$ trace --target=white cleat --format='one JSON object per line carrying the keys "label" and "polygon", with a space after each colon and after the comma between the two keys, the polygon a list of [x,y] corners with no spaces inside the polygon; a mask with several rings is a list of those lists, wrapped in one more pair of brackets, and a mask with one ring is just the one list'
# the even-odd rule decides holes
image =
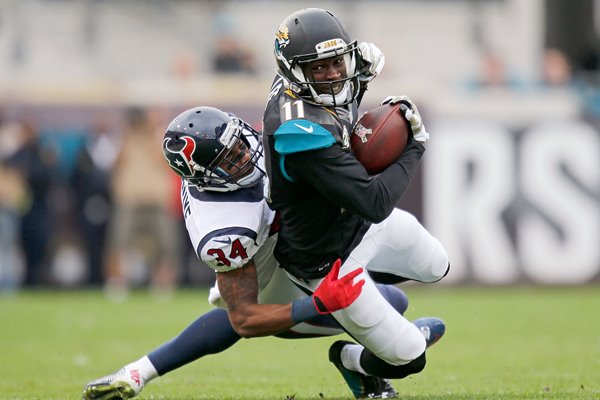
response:
{"label": "white cleat", "polygon": [[115,373],[96,380],[91,382],[86,385],[83,391],[82,400],[121,400],[133,398],[141,392],[145,385],[144,379],[138,369],[132,369],[126,366]]}

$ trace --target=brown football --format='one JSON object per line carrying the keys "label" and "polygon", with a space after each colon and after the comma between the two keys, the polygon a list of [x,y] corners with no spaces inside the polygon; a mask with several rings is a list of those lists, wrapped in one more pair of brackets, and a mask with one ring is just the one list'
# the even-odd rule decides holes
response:
{"label": "brown football", "polygon": [[400,102],[392,105],[385,104],[368,111],[359,119],[354,127],[351,137],[351,146],[353,154],[371,175],[381,172],[398,159],[406,145],[410,129],[409,125],[400,109]]}

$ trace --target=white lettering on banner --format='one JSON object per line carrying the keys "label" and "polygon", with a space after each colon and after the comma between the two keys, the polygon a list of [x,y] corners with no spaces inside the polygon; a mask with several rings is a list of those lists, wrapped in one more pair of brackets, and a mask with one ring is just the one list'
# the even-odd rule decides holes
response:
{"label": "white lettering on banner", "polygon": [[445,246],[449,254],[451,265],[450,273],[443,281],[450,282],[461,281],[471,277],[484,282],[510,282],[517,277],[515,257],[509,237],[503,224],[501,214],[515,196],[515,187],[513,183],[514,154],[511,136],[499,127],[489,123],[471,123],[467,125],[459,123],[435,127],[435,140],[429,141],[426,153],[424,210],[426,226]]}
{"label": "white lettering on banner", "polygon": [[439,238],[448,251],[452,267],[445,282],[449,283],[473,280],[480,283],[502,284],[515,282],[520,278],[526,278],[534,282],[554,284],[586,282],[600,273],[600,134],[587,125],[576,121],[568,121],[536,125],[519,135],[493,122],[460,121],[434,124],[424,163],[424,223],[433,235]]}
{"label": "white lettering on banner", "polygon": [[529,130],[523,139],[522,146],[521,188],[525,197],[538,207],[540,214],[527,213],[517,220],[520,256],[525,274],[536,282],[556,284],[563,283],[584,283],[597,274],[600,263],[600,202],[593,200],[593,195],[578,188],[576,183],[580,182],[584,187],[597,189],[600,182],[600,147],[598,141],[598,133],[586,124],[570,121],[559,123],[538,125]]}

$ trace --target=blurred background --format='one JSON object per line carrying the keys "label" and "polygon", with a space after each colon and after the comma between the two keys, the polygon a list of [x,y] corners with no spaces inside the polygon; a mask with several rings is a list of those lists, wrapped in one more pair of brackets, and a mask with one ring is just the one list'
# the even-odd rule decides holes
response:
{"label": "blurred background", "polygon": [[[0,292],[10,294],[25,288],[103,288],[111,298],[122,299],[131,288],[147,288],[161,295],[183,286],[207,286],[215,280],[211,270],[199,264],[185,232],[179,201],[179,182],[161,157],[161,140],[166,125],[178,113],[195,105],[210,105],[233,112],[260,128],[262,113],[275,70],[272,48],[274,33],[285,16],[298,9],[316,5],[310,1],[57,0],[0,0]],[[432,138],[421,169],[400,206],[414,213],[447,248],[453,265],[445,284],[511,285],[516,284],[571,285],[600,284],[600,0],[416,0],[320,1],[317,6],[334,11],[357,40],[377,43],[387,57],[384,71],[371,85],[362,105],[363,112],[377,105],[385,96],[406,94],[418,104]]]}

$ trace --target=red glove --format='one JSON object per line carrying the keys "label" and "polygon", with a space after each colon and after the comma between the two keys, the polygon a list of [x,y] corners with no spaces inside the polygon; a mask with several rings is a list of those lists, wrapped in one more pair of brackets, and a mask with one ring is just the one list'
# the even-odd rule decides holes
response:
{"label": "red glove", "polygon": [[359,267],[341,278],[337,279],[342,262],[338,258],[332,267],[330,271],[312,295],[314,305],[317,311],[321,314],[327,314],[349,306],[355,301],[362,291],[365,280],[363,279],[354,284],[353,279],[361,273],[364,269]]}

